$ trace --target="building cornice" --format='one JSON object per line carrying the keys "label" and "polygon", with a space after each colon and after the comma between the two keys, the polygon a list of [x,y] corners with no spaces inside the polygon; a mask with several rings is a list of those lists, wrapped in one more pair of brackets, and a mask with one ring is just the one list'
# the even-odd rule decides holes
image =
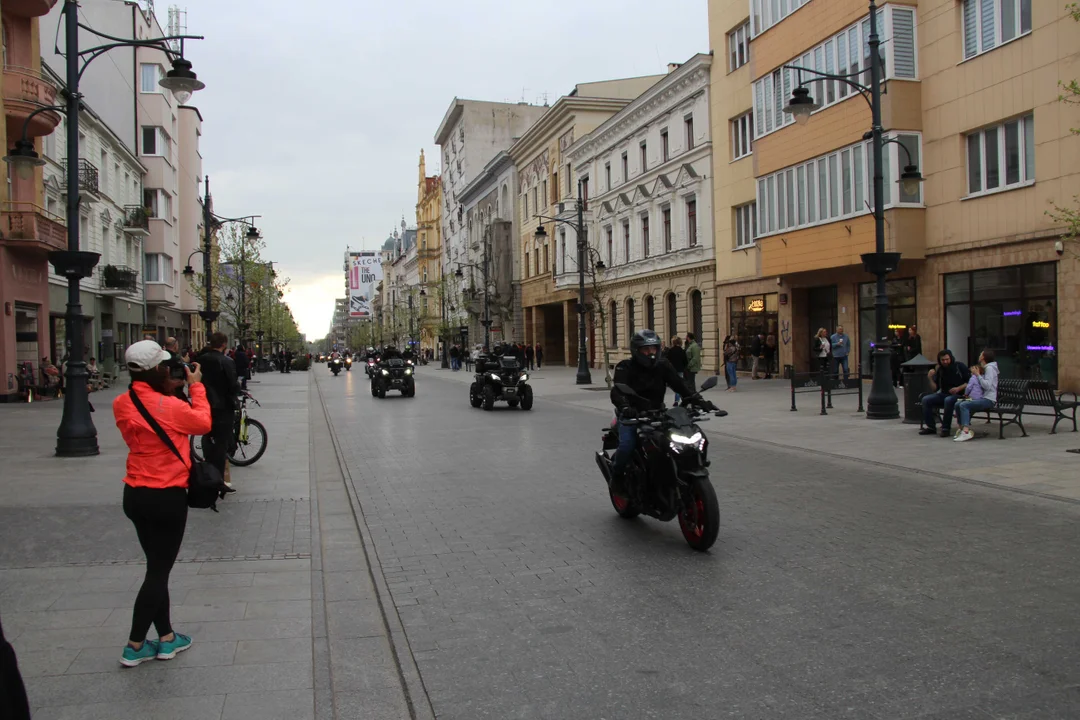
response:
{"label": "building cornice", "polygon": [[543,144],[551,138],[560,125],[569,120],[573,122],[577,112],[598,111],[616,113],[628,104],[630,100],[622,99],[563,96],[506,151],[519,167],[523,161],[529,159],[543,149]]}

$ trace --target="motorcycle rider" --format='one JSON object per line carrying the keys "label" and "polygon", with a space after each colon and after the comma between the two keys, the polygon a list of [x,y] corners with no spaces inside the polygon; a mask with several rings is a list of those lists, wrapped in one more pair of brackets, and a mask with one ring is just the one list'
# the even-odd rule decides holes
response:
{"label": "motorcycle rider", "polygon": [[[669,362],[659,357],[661,340],[653,330],[643,329],[635,333],[630,342],[631,357],[616,364],[610,397],[619,417],[618,427],[619,443],[611,464],[612,490],[618,494],[625,494],[624,475],[637,444],[636,426],[624,424],[623,420],[635,417],[638,411],[663,409],[666,390],[670,388],[689,403],[711,411],[716,407],[693,391]],[[619,384],[628,385],[639,397],[628,396],[618,389]]]}

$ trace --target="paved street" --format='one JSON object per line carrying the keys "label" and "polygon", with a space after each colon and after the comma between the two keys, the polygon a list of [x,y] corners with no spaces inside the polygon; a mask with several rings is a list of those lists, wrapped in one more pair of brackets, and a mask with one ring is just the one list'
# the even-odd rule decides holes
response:
{"label": "paved street", "polygon": [[[175,660],[123,671],[116,662],[142,572],[140,551],[118,503],[123,448],[108,411],[109,392],[93,394],[103,456],[78,461],[50,458],[59,405],[0,406],[0,615],[18,653],[37,718],[135,718],[147,715],[190,718],[392,718],[589,720],[627,718],[811,718],[1071,719],[1080,716],[1080,581],[1075,570],[1080,506],[1068,497],[954,480],[962,462],[932,474],[918,464],[951,443],[922,444],[911,426],[868,424],[838,412],[825,418],[787,411],[782,390],[764,385],[712,398],[733,413],[709,424],[714,475],[724,519],[718,543],[708,555],[689,551],[674,523],[616,518],[591,457],[610,414],[604,392],[575,388],[566,368],[535,372],[538,400],[533,411],[469,408],[464,374],[422,367],[416,398],[371,398],[362,372],[333,377],[319,364],[313,372],[262,376],[252,390],[264,405],[251,413],[268,424],[271,450],[253,468],[233,470],[240,492],[221,505],[221,514],[193,512],[171,587],[176,627],[195,636],[195,647]],[[1044,428],[1028,439],[983,440],[963,446],[975,467],[992,466],[1004,446],[1048,458],[1080,443],[1071,432],[1047,441]],[[888,454],[883,465],[838,456],[876,441]],[[764,427],[767,443],[731,437]],[[820,437],[832,437],[834,446],[811,453]]]}

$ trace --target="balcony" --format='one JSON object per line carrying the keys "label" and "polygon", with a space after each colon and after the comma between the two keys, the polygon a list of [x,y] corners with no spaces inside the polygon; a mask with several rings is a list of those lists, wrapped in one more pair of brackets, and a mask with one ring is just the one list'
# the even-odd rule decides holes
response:
{"label": "balcony", "polygon": [[[9,134],[21,135],[24,123],[31,113],[45,106],[56,105],[57,88],[37,70],[6,65],[3,70],[2,90],[6,116],[8,120]],[[50,135],[60,122],[60,115],[55,110],[36,114],[26,127],[26,136],[31,137]],[[5,2],[5,9],[9,9],[10,3]]]}
{"label": "balcony", "polygon": [[127,266],[107,265],[101,269],[101,293],[106,294],[136,294],[138,287],[138,275],[137,271]]}
{"label": "balcony", "polygon": [[150,234],[150,226],[149,222],[150,216],[149,211],[144,207],[137,205],[124,206],[124,232],[130,235],[138,237],[142,237]]}
{"label": "balcony", "polygon": [[4,0],[4,10],[13,15],[18,17],[27,18],[40,17],[45,15],[56,5],[58,0]]}
{"label": "balcony", "polygon": [[10,248],[42,253],[67,249],[67,230],[63,220],[40,207],[28,202],[8,202],[3,204],[1,229],[3,233],[0,243]]}
{"label": "balcony", "polygon": [[[84,200],[90,201],[98,199],[100,194],[99,183],[99,173],[97,167],[85,159],[79,159],[78,164],[78,177],[79,197]],[[64,163],[65,173],[65,190],[67,181],[68,163],[66,158]]]}
{"label": "balcony", "polygon": [[170,307],[174,307],[176,304],[175,292],[172,286],[162,283],[148,283],[145,285],[146,291],[146,304],[151,305]]}

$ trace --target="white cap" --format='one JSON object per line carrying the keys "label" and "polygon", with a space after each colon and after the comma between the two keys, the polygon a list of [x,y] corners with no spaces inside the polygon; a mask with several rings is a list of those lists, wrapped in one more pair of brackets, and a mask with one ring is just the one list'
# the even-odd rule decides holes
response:
{"label": "white cap", "polygon": [[128,347],[125,353],[125,361],[129,368],[138,371],[152,369],[171,358],[171,354],[163,349],[158,343],[152,340],[142,340]]}

